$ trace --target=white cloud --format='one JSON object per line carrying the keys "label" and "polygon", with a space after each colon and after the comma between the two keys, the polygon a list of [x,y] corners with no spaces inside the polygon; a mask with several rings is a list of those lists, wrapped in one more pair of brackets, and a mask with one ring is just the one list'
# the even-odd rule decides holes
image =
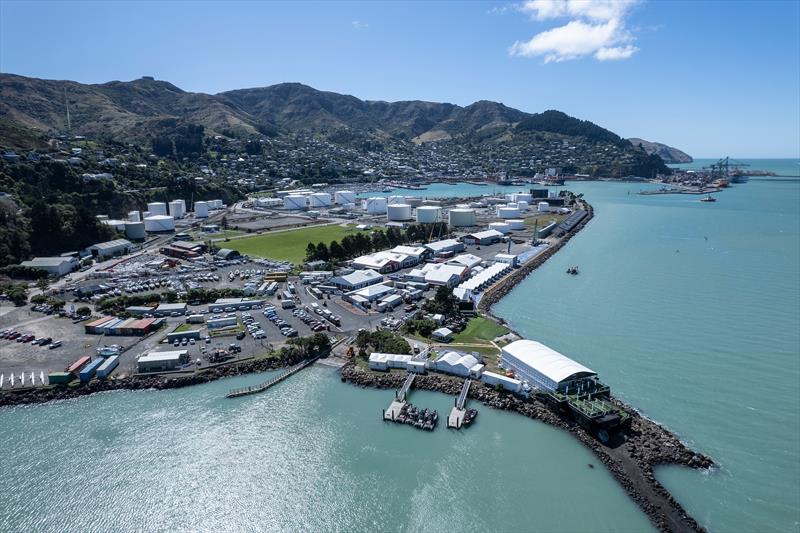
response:
{"label": "white cloud", "polygon": [[625,28],[625,20],[638,0],[527,0],[520,7],[521,11],[540,21],[561,18],[568,18],[572,19],[564,25],[549,29],[539,33],[527,41],[517,41],[508,49],[511,56],[532,57],[543,56],[545,63],[566,61],[592,55],[599,61],[618,60],[630,58],[639,49],[631,43],[636,39]]}
{"label": "white cloud", "polygon": [[352,21],[352,27],[357,30],[369,29],[369,24],[366,22],[355,20],[356,21]]}

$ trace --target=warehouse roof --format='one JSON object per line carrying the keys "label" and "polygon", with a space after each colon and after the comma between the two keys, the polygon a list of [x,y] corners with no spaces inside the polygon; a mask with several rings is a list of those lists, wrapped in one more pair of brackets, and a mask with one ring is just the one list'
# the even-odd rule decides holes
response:
{"label": "warehouse roof", "polygon": [[57,267],[66,263],[70,263],[76,260],[72,257],[36,257],[31,260],[21,262],[21,266],[27,266],[35,268],[38,267]]}
{"label": "warehouse roof", "polygon": [[542,344],[536,341],[522,339],[511,343],[501,349],[558,384],[572,377],[595,375],[594,371]]}
{"label": "warehouse roof", "polygon": [[189,352],[186,350],[179,350],[175,351],[151,352],[144,356],[142,356],[137,360],[140,362],[152,362],[171,361],[180,359],[184,355]]}
{"label": "warehouse roof", "polygon": [[367,269],[363,270],[358,270],[350,274],[337,278],[349,285],[358,285],[365,282],[372,282],[376,283],[382,280],[383,276],[374,270]]}
{"label": "warehouse roof", "polygon": [[109,249],[114,249],[120,247],[132,246],[131,242],[125,239],[117,239],[115,240],[109,241],[95,244],[89,247],[90,249],[94,249],[94,248],[102,250]]}
{"label": "warehouse roof", "polygon": [[453,248],[459,247],[463,244],[454,239],[447,239],[429,243],[424,246],[431,250],[435,253]]}

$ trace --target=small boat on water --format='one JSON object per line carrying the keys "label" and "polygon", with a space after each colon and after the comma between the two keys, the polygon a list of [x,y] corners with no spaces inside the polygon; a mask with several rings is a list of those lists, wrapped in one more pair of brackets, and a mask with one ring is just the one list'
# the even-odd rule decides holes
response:
{"label": "small boat on water", "polygon": [[703,198],[701,198],[700,202],[714,202],[717,200],[709,194],[710,195],[707,195]]}
{"label": "small boat on water", "polygon": [[575,275],[579,274],[578,266],[574,266],[569,268],[566,270],[566,273],[571,275]]}

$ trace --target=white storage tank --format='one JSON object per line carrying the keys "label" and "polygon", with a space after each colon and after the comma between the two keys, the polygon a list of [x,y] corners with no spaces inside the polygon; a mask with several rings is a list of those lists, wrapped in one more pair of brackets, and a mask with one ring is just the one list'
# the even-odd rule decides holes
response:
{"label": "white storage tank", "polygon": [[141,240],[145,239],[145,223],[140,221],[125,222],[125,234],[128,239],[133,240]]}
{"label": "white storage tank", "polygon": [[211,209],[222,209],[223,207],[223,203],[221,199],[214,199],[216,200],[212,200],[208,201],[209,207]]}
{"label": "white storage tank", "polygon": [[290,210],[304,210],[307,206],[307,197],[302,195],[295,195],[291,194],[284,197],[283,202],[283,208]]}
{"label": "white storage tank", "polygon": [[511,230],[516,231],[525,229],[525,225],[524,220],[520,219],[508,219],[506,222],[509,226]]}
{"label": "white storage tank", "polygon": [[514,208],[508,207],[499,207],[497,210],[497,216],[502,219],[510,219],[519,218],[521,214],[519,210],[515,206]]}
{"label": "white storage tank", "polygon": [[142,213],[141,220],[150,216],[152,216],[152,213],[149,211],[145,211],[143,212]]}
{"label": "white storage tank", "polygon": [[109,220],[109,216],[107,215],[96,215],[96,218],[97,220],[102,222],[103,221]]}
{"label": "white storage tank", "polygon": [[449,211],[448,223],[452,226],[457,227],[468,227],[476,225],[476,213],[474,209],[468,208],[454,208]]}
{"label": "white storage tank", "polygon": [[431,206],[438,206],[442,205],[442,202],[438,200],[432,200],[427,199],[423,200],[422,205]]}
{"label": "white storage tank", "polygon": [[521,200],[517,202],[517,206],[520,211],[527,211],[529,208],[529,204],[527,201]]}
{"label": "white storage tank", "polygon": [[130,211],[128,214],[128,220],[132,222],[140,222],[141,220],[140,213],[137,209],[137,211]]}
{"label": "white storage tank", "polygon": [[517,193],[512,196],[514,196],[512,200],[516,202],[520,202],[523,201],[529,204],[532,203],[533,198],[531,194],[527,193]]}
{"label": "white storage tank", "polygon": [[179,200],[175,200],[169,203],[169,214],[177,219],[183,218],[185,212],[184,203],[182,200],[178,201]]}
{"label": "white storage tank", "polygon": [[309,198],[311,207],[331,207],[331,195],[328,193],[320,192],[311,194]]}
{"label": "white storage tank", "polygon": [[416,221],[420,223],[434,223],[442,221],[442,208],[438,206],[419,206],[416,210]]}
{"label": "white storage tank", "polygon": [[405,196],[403,203],[410,205],[413,207],[418,207],[422,205],[422,198],[418,197],[410,196]]}
{"label": "white storage tank", "polygon": [[344,190],[340,191],[336,191],[334,196],[335,202],[337,205],[351,204],[355,203],[356,199],[356,193],[352,191]]}
{"label": "white storage tank", "polygon": [[538,212],[549,212],[550,210],[550,206],[548,202],[539,202],[537,208]]}
{"label": "white storage tank", "polygon": [[406,204],[390,204],[387,208],[387,217],[389,221],[406,221],[412,219],[412,209],[410,205]]}
{"label": "white storage tank", "polygon": [[207,218],[209,215],[209,207],[207,202],[203,201],[195,202],[194,206],[195,218]]}
{"label": "white storage tank", "polygon": [[167,204],[160,202],[153,202],[147,204],[147,210],[151,212],[152,215],[167,215]]}
{"label": "white storage tank", "polygon": [[383,214],[387,213],[387,199],[384,197],[374,197],[366,199],[362,202],[363,209],[368,213],[371,214]]}
{"label": "white storage tank", "polygon": [[405,204],[405,197],[403,196],[389,196],[387,199],[387,205],[390,205]]}
{"label": "white storage tank", "polygon": [[165,215],[153,215],[144,219],[145,229],[148,232],[153,232],[157,233],[174,231],[175,226],[175,222],[173,217]]}
{"label": "white storage tank", "polygon": [[511,229],[510,224],[501,222],[493,222],[495,223],[490,223],[488,229],[498,231],[504,234],[510,233]]}
{"label": "white storage tank", "polygon": [[112,219],[106,220],[101,221],[103,224],[113,228],[118,231],[124,231],[125,227],[125,221],[121,220]]}

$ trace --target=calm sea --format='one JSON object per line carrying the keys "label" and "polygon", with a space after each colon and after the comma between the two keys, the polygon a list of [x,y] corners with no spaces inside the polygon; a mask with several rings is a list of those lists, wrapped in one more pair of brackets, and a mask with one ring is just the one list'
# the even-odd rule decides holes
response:
{"label": "calm sea", "polygon": [[[258,382],[265,376],[246,376],[175,391],[111,393],[51,404],[0,410],[0,531],[261,531],[265,530],[420,531],[649,531],[649,522],[592,456],[566,433],[515,415],[482,408],[475,426],[465,431],[422,432],[380,422],[380,410],[388,404],[392,392],[357,389],[340,383],[333,369],[313,367],[261,395],[229,401],[223,397],[227,389]],[[798,531],[800,519],[800,181],[763,178],[724,191],[712,205],[691,196],[638,196],[642,184],[572,183],[567,187],[586,193],[598,215],[574,240],[498,305],[497,311],[526,335],[546,343],[595,369],[617,394],[718,461],[721,467],[708,475],[682,469],[661,469],[657,476],[702,524],[715,531]],[[410,400],[446,413],[453,402],[449,396],[414,391]],[[427,197],[490,193],[485,186],[433,186]],[[565,276],[565,268],[579,264],[580,276]],[[425,196],[425,191],[396,191]]]}

